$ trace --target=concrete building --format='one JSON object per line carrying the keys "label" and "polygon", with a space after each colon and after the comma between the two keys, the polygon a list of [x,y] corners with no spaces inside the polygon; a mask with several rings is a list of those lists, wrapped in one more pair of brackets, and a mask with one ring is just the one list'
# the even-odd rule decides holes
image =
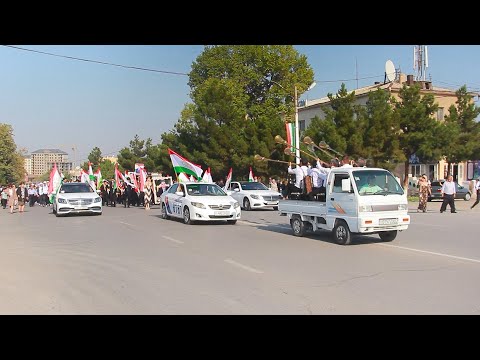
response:
{"label": "concrete building", "polygon": [[105,159],[103,160],[108,160],[114,164],[116,164],[118,161],[118,157],[114,156],[106,156],[101,158]]}
{"label": "concrete building", "polygon": [[27,174],[28,175],[32,175],[33,168],[32,167],[32,159],[31,155],[25,155],[24,158],[24,167]]}
{"label": "concrete building", "polygon": [[68,154],[62,150],[56,149],[40,149],[31,153],[32,165],[32,175],[37,176],[43,175],[53,167],[53,163],[57,163],[57,167],[62,168],[72,168],[72,163],[68,161]]}
{"label": "concrete building", "polygon": [[[455,104],[457,98],[455,94],[455,90],[433,86],[432,82],[428,81],[414,81],[413,75],[399,74],[396,81],[385,83],[376,83],[373,85],[355,89],[356,104],[361,105],[366,105],[368,98],[370,92],[378,89],[382,89],[389,92],[394,98],[399,99],[399,93],[405,83],[408,86],[419,84],[421,88],[421,95],[432,94],[438,104],[438,110],[435,115],[438,121],[443,121],[448,112],[449,107]],[[303,138],[302,133],[317,115],[320,119],[325,118],[325,108],[329,107],[330,101],[328,97],[324,97],[319,99],[309,101],[298,108],[300,138]],[[445,178],[448,170],[448,164],[443,160],[436,162],[424,163],[418,158],[413,156],[410,160],[409,177],[415,178],[424,173],[432,180],[441,179]],[[461,184],[471,179],[468,175],[466,163],[451,164],[451,173],[456,181]],[[398,176],[403,180],[404,174],[404,164],[399,164],[394,172]],[[475,93],[471,94],[475,96],[479,95]]]}

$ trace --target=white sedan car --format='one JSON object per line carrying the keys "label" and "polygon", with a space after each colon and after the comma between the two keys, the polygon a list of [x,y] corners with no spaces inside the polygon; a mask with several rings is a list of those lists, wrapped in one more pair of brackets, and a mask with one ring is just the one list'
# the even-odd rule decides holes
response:
{"label": "white sedan car", "polygon": [[73,213],[89,213],[101,215],[102,213],[102,199],[92,188],[88,183],[73,182],[71,183],[66,183],[62,184],[57,194],[53,203],[53,212],[57,217]]}
{"label": "white sedan car", "polygon": [[241,212],[239,203],[226,193],[217,184],[209,183],[186,182],[173,184],[167,191],[161,194],[161,215],[163,219],[168,219],[172,217],[182,218],[185,224],[190,224],[196,221],[212,221],[225,220],[231,224],[235,224],[237,220],[241,218]]}
{"label": "white sedan car", "polygon": [[232,197],[240,203],[243,209],[248,210],[259,208],[265,208],[270,207],[277,211],[278,209],[279,200],[283,197],[279,192],[273,191],[268,188],[263,184],[259,182],[239,181],[241,182],[231,182],[228,189],[232,192]]}

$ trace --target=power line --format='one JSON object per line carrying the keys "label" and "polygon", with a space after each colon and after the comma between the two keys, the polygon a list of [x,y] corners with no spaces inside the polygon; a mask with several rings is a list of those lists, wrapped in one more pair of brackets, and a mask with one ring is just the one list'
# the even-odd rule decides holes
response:
{"label": "power line", "polygon": [[2,45],[2,46],[16,49],[26,51],[52,56],[64,58],[72,60],[76,60],[80,61],[96,63],[100,64],[113,66],[137,70],[152,72],[168,74],[177,75],[187,76],[190,74],[184,73],[176,72],[160,70],[140,67],[111,63],[88,59],[80,58],[69,56],[51,53],[42,51],[19,47],[10,45]]}

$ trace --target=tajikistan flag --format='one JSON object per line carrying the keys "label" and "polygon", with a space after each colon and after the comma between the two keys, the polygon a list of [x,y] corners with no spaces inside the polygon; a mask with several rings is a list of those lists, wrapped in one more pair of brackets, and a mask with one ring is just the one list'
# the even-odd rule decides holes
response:
{"label": "tajikistan flag", "polygon": [[91,187],[95,190],[96,190],[95,180],[95,176],[92,169],[91,162],[89,162],[88,174],[89,176],[89,183]]}
{"label": "tajikistan flag", "polygon": [[61,185],[62,181],[62,179],[58,170],[57,167],[56,163],[54,163],[54,166],[51,171],[50,174],[48,189],[49,202],[53,204],[54,198],[54,197],[57,193]]}
{"label": "tajikistan flag", "polygon": [[186,174],[184,173],[180,173],[178,176],[178,181],[181,182],[189,182],[190,180]]}
{"label": "tajikistan flag", "polygon": [[250,166],[249,176],[248,180],[249,182],[253,182],[254,180],[253,171],[252,173],[252,169]]}
{"label": "tajikistan flag", "polygon": [[227,191],[231,181],[232,177],[232,169],[231,167],[227,177],[225,184],[223,189],[225,190],[223,191]]}
{"label": "tajikistan flag", "polygon": [[187,175],[192,175],[199,180],[201,180],[202,170],[200,166],[192,163],[187,160],[172,150],[168,149],[175,173],[179,174],[184,173]]}
{"label": "tajikistan flag", "polygon": [[89,180],[89,175],[82,169],[81,168],[80,182],[89,183],[90,179]]}
{"label": "tajikistan flag", "polygon": [[102,184],[103,180],[100,168],[98,168],[94,175],[95,175],[96,179],[96,184],[99,189]]}

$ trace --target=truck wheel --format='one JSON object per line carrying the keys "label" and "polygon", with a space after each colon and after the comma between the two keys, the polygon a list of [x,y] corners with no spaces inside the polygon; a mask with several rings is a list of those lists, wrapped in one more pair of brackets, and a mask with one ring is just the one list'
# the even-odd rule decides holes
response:
{"label": "truck wheel", "polygon": [[250,202],[248,198],[244,198],[243,205],[244,209],[248,211],[252,210],[251,209],[251,207]]}
{"label": "truck wheel", "polygon": [[297,236],[301,237],[305,235],[306,231],[306,227],[304,222],[302,221],[300,217],[296,216],[297,217],[292,217],[292,219],[290,221],[293,232],[294,235]]}
{"label": "truck wheel", "polygon": [[338,244],[343,245],[348,245],[350,244],[352,239],[352,235],[346,222],[342,220],[338,220],[333,230],[333,234],[335,239]]}
{"label": "truck wheel", "polygon": [[397,234],[397,230],[392,231],[380,232],[379,235],[382,241],[387,242],[393,241],[396,238]]}

